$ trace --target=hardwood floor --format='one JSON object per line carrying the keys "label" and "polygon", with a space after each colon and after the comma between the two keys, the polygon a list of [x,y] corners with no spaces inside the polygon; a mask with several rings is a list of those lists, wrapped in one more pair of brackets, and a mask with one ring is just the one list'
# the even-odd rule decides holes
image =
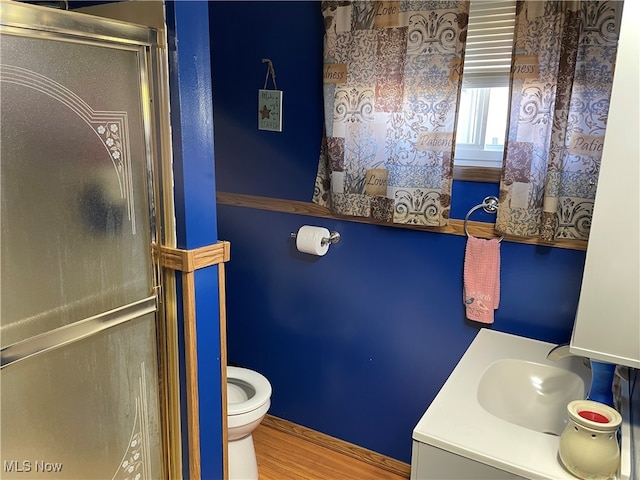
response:
{"label": "hardwood floor", "polygon": [[260,480],[405,480],[409,478],[410,472],[409,465],[370,451],[272,416],[267,416],[253,434],[260,477]]}

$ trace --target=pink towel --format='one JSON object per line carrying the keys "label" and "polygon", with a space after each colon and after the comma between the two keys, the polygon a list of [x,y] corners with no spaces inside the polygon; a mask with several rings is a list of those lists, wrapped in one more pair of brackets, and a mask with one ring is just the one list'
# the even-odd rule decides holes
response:
{"label": "pink towel", "polygon": [[494,322],[494,310],[498,308],[500,292],[500,243],[498,239],[480,239],[469,235],[466,246],[464,265],[464,284],[463,299],[466,310],[466,317],[470,320],[490,324]]}

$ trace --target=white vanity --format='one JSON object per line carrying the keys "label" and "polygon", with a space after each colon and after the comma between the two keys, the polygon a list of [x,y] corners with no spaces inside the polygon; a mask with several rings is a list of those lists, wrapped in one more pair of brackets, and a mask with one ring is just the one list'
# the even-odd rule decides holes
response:
{"label": "white vanity", "polygon": [[[590,372],[581,357],[569,356],[557,362],[545,358],[554,344],[484,329],[479,333],[413,431],[411,480],[473,479],[478,480],[518,479],[576,480],[562,466],[558,459],[559,436],[567,422],[566,405],[571,400],[584,398],[590,382]],[[619,480],[629,480],[631,467],[630,427],[628,417],[623,410],[622,441],[622,459]],[[623,401],[628,403],[628,394],[623,395]],[[624,382],[623,390],[629,386]]]}

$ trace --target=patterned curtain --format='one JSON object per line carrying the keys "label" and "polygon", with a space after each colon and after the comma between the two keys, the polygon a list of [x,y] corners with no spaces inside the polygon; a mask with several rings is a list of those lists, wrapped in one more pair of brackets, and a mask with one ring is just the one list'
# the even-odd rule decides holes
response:
{"label": "patterned curtain", "polygon": [[511,235],[537,237],[545,241],[588,238],[608,112],[622,5],[622,1],[554,1],[527,0],[518,2],[512,68],[512,90],[510,118],[496,227],[500,231]]}
{"label": "patterned curtain", "polygon": [[335,213],[367,217],[389,222],[425,225],[446,225],[449,217],[458,98],[461,87],[461,71],[468,19],[468,1],[404,1],[323,1],[322,8],[325,21],[324,69],[325,133],[313,198],[313,202],[330,207]]}

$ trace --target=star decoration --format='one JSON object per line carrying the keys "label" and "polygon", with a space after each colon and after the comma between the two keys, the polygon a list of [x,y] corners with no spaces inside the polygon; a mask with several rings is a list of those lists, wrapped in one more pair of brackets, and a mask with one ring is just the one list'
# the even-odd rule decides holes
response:
{"label": "star decoration", "polygon": [[269,119],[271,110],[266,107],[268,106],[264,105],[262,109],[260,111],[261,115],[261,119]]}

